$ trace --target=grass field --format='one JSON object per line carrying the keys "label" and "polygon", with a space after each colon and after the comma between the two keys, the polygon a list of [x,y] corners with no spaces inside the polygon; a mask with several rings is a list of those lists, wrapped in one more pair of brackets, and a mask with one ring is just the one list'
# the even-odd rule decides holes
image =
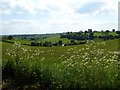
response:
{"label": "grass field", "polygon": [[[56,35],[49,37],[42,39],[44,38],[36,39],[35,41],[44,43],[47,42],[53,42],[51,43],[58,42],[60,40],[62,40],[63,44],[65,44],[70,43],[71,39],[64,38],[60,38],[60,35]],[[16,38],[15,39],[9,40],[6,41],[15,42],[19,42],[23,44],[31,44],[32,41],[33,41],[35,40],[30,40],[26,39],[27,40],[23,39],[24,40]],[[102,36],[105,35],[101,32],[96,32],[95,31],[94,36]],[[109,32],[109,35],[117,36],[118,34],[115,32]],[[103,41],[99,39],[96,40],[95,38],[95,41]],[[75,40],[77,42],[81,42],[79,40]],[[85,40],[80,40],[83,41]]]}
{"label": "grass field", "polygon": [[[52,57],[56,57],[57,55],[57,58],[59,54],[60,55],[69,49],[69,48],[74,47],[72,48],[76,47],[78,49],[84,48],[86,46],[84,45],[73,45],[75,46],[71,46],[59,47],[39,47],[31,46],[33,47],[29,46],[25,46],[23,47],[29,48],[34,50],[35,49],[42,51],[46,52],[44,53],[46,54],[42,56],[46,56],[45,55],[49,57],[50,55],[51,54],[47,53],[47,51],[52,50],[54,51],[55,55]],[[118,40],[109,40],[104,42],[106,42],[106,46],[105,44],[104,48],[111,51],[117,51],[118,49]],[[0,45],[4,46],[2,47],[3,55],[3,59],[5,57],[6,49],[8,49],[12,47],[14,45],[9,43],[4,42],[0,42]]]}
{"label": "grass field", "polygon": [[48,42],[59,42],[57,41],[62,40],[64,44],[67,43],[71,42],[70,41],[69,39],[65,38],[60,38],[60,35],[57,35],[55,36],[43,39],[38,40],[38,42],[43,42],[43,43],[47,41]]}
{"label": "grass field", "polygon": [[[22,46],[19,44],[14,45],[9,43],[4,42],[0,42],[0,45],[2,45],[3,73],[4,74],[3,79],[4,80],[3,85],[4,87],[15,88],[31,88],[52,89],[59,89],[64,88],[62,89],[79,88],[117,88],[119,87],[118,72],[118,63],[117,65],[118,59],[117,55],[118,53],[118,39],[114,40],[108,40],[104,42],[96,42],[88,44],[80,45],[69,46],[59,47],[44,47],[26,46]],[[55,37],[53,38],[57,38],[53,40],[58,40],[59,37]],[[50,38],[49,37],[48,41],[54,39]]]}
{"label": "grass field", "polygon": [[[44,39],[43,38],[35,40],[38,42],[43,42],[41,43],[49,42],[53,42],[51,43],[58,42],[59,40],[63,40],[62,41],[64,44],[66,43],[69,43],[71,41],[69,39],[65,38],[60,38],[60,35],[56,35],[56,36],[49,37]],[[18,39],[14,39],[12,40],[8,40],[6,41],[15,42],[19,42],[23,44],[29,44],[33,41],[29,40],[24,40]]]}
{"label": "grass field", "polygon": [[[101,32],[97,32],[93,34],[95,35],[93,36],[101,36],[105,35]],[[114,32],[110,32],[109,34],[114,36],[118,35],[118,34]]]}

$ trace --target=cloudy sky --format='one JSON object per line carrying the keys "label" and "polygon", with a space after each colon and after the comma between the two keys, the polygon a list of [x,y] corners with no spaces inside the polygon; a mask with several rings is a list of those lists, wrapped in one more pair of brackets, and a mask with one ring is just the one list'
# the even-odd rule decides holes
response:
{"label": "cloudy sky", "polygon": [[31,34],[50,33],[65,32],[69,31],[73,31],[88,30],[86,29],[91,28],[94,30],[105,30],[109,29],[110,30],[114,28],[117,29],[118,17],[118,1],[120,0],[0,0],[0,30],[2,30],[0,33],[1,34]]}

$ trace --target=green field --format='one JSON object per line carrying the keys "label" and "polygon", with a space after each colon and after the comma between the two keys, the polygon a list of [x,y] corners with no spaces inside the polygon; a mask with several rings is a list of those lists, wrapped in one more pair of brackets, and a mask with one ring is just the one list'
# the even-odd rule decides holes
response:
{"label": "green field", "polygon": [[[46,52],[50,50],[54,51],[53,54],[54,52],[53,58],[57,56],[57,58],[59,54],[59,56],[65,52],[70,48],[72,47],[72,48],[76,47],[78,49],[84,48],[86,46],[84,45],[73,45],[75,46],[71,46],[59,47],[42,47],[28,46],[24,46],[25,48],[29,48],[34,50],[35,49],[42,51],[44,51],[45,55],[44,53],[43,56],[48,56],[49,58],[50,54],[48,53]],[[118,49],[118,40],[109,40],[104,42],[106,42],[106,46],[105,44],[104,48],[110,51],[117,51]],[[3,58],[6,57],[5,52],[6,54],[6,49],[8,49],[12,47],[14,45],[9,43],[4,42],[0,42],[0,45],[2,45],[3,57]],[[52,38],[48,39],[49,40]],[[26,43],[25,40],[24,42]]]}
{"label": "green field", "polygon": [[[75,39],[61,38],[61,35],[59,34],[54,34],[56,35],[51,35],[51,36],[44,38],[46,37],[37,37],[35,36],[31,38],[33,39],[32,41],[30,37],[29,39],[27,38],[28,39],[23,39],[21,35],[21,38],[19,37],[20,38],[16,37],[14,39],[10,40],[6,40],[4,41],[13,42],[20,42],[20,43],[29,45],[32,43],[30,42],[43,43],[48,42],[55,43],[61,41],[62,41],[63,44],[69,44],[71,40],[73,40]],[[105,36],[105,32],[94,32],[94,36]],[[108,35],[112,35],[114,38],[114,36],[118,36],[119,35],[115,32],[109,32]],[[103,41],[103,39],[98,38],[94,38],[94,41],[99,42]],[[77,43],[81,42],[82,41],[86,41],[84,40],[75,40],[76,44]],[[84,34],[83,32],[82,34]]]}
{"label": "green field", "polygon": [[[101,36],[105,35],[101,32],[96,32],[98,33],[94,33],[94,36]],[[119,35],[114,32],[110,32],[109,34],[114,36]]]}
{"label": "green field", "polygon": [[[17,44],[12,44],[5,42],[0,42],[0,46],[2,46],[2,57],[3,65],[2,63],[3,71],[3,87],[5,88],[9,88],[14,89],[18,88],[22,90],[23,88],[27,88],[27,90],[31,88],[37,88],[46,90],[47,89],[63,89],[78,88],[76,89],[85,88],[118,88],[119,86],[118,73],[118,56],[117,58],[118,52],[118,40],[120,39],[115,39],[113,40],[101,41],[80,45],[65,46],[51,47],[44,47],[28,46]],[[54,40],[53,39],[53,37],[44,40],[52,40],[53,40],[53,42],[59,39],[59,37],[58,36],[54,36]]]}
{"label": "green field", "polygon": [[71,41],[69,39],[65,38],[60,38],[60,35],[58,35],[48,38],[37,40],[39,42],[43,42],[43,43],[47,41],[48,42],[59,42],[57,41],[62,40],[64,44],[65,43],[69,43]]}

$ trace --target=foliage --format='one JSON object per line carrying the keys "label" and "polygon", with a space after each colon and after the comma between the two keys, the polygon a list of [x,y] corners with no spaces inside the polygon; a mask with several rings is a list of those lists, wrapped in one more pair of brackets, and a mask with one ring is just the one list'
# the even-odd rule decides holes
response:
{"label": "foliage", "polygon": [[[37,49],[32,50],[28,48],[23,47],[20,43],[15,43],[15,44],[12,48],[8,49],[6,54],[8,58],[6,58],[8,59],[3,61],[3,70],[2,68],[3,74],[3,87],[4,87],[17,90],[18,89],[22,90],[23,89],[37,88],[42,89],[69,89],[74,88],[78,89],[83,88],[119,88],[119,84],[120,82],[118,79],[118,56],[119,52],[115,51],[114,52],[108,51],[105,49],[100,49],[105,45],[104,41],[103,43],[94,43],[86,45],[84,48],[79,49],[75,47],[69,47],[68,50],[63,53],[60,57],[54,58],[53,57],[52,61],[52,64],[46,62],[51,60],[50,59],[46,59],[46,57],[42,57],[40,53],[44,52]],[[51,51],[49,49],[49,55]],[[53,61],[57,61],[55,62],[53,62]],[[60,63],[55,63],[58,62]]]}
{"label": "foliage", "polygon": [[8,38],[8,40],[12,40],[13,38],[13,36],[9,35]]}
{"label": "foliage", "polygon": [[93,29],[88,29],[88,31],[82,32],[70,32],[62,34],[61,33],[61,38],[65,38],[77,40],[90,40],[88,39],[93,40],[97,38],[105,40],[113,39],[118,38],[120,38],[119,33],[119,31],[116,31],[116,33],[114,28],[113,31],[114,32],[112,32],[108,30],[100,32],[94,31],[91,30]]}

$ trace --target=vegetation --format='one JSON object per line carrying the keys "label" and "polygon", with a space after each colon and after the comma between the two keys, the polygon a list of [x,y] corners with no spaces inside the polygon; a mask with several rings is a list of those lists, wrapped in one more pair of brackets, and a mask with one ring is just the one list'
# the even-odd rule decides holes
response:
{"label": "vegetation", "polygon": [[[58,46],[62,46],[64,43],[64,46],[75,45],[84,44],[89,43],[86,41],[91,40],[99,39],[104,40],[116,39],[120,38],[119,33],[119,31],[117,31],[115,32],[114,28],[112,32],[111,32],[108,30],[100,32],[94,31],[91,30],[93,29],[88,29],[88,31],[83,32],[79,31],[81,32],[69,32],[60,34],[60,36],[54,36],[49,38],[43,39],[45,40],[40,40],[40,42],[38,41],[31,42],[31,46],[43,46],[47,47]],[[65,42],[65,38],[67,41],[68,42]]]}
{"label": "vegetation", "polygon": [[79,31],[81,32],[68,32],[64,34],[61,34],[61,38],[65,38],[77,40],[92,40],[97,38],[105,40],[113,39],[120,38],[119,33],[119,31],[114,32],[116,31],[114,30],[111,32],[108,30],[100,32],[94,31],[91,30],[93,29],[88,29],[88,31],[83,32]]}
{"label": "vegetation", "polygon": [[2,41],[10,43],[13,43],[17,41],[17,42],[21,42],[23,45],[38,46],[48,47],[57,46],[63,46],[76,45],[88,43],[88,40],[92,40],[96,41],[105,40],[116,39],[120,38],[119,31],[115,31],[115,29],[114,29],[111,31],[108,30],[99,32],[100,31],[92,31],[92,29],[88,29],[88,31],[82,32],[83,31],[77,32],[70,32],[58,34],[47,34],[43,35],[45,34],[41,35],[17,35],[19,36],[13,35],[13,36],[11,35],[7,37],[8,36],[3,36],[3,37]]}
{"label": "vegetation", "polygon": [[[119,53],[117,49],[117,45],[118,40],[110,40],[106,42],[98,42],[100,43],[92,42],[92,43],[79,46],[55,47],[50,48],[40,47],[36,47],[24,46],[20,44],[16,43],[13,47],[12,44],[8,45],[7,44],[9,43],[3,43],[3,52],[6,53],[4,57],[2,68],[3,68],[3,88],[8,88],[14,90],[15,88],[15,90],[19,89],[20,90],[27,89],[27,90],[35,88],[38,89],[69,89],[76,88],[74,89],[87,88],[119,88],[120,83],[118,75],[119,75],[118,68],[118,55]],[[115,46],[112,49],[111,46]]]}
{"label": "vegetation", "polygon": [[70,32],[58,34],[33,35],[15,35],[3,36],[2,41],[0,41],[0,46],[2,46],[2,52],[0,52],[2,60],[2,65],[0,64],[2,68],[3,79],[2,83],[3,85],[3,89],[14,90],[29,90],[38,89],[42,90],[71,89],[79,89],[86,88],[90,89],[95,88],[114,88],[119,89],[120,83],[119,72],[119,56],[120,52],[118,49],[119,45],[120,35],[119,31],[115,31],[114,29],[111,31],[108,30],[99,32],[97,31],[92,31],[92,29],[88,29],[88,31],[82,32]]}

